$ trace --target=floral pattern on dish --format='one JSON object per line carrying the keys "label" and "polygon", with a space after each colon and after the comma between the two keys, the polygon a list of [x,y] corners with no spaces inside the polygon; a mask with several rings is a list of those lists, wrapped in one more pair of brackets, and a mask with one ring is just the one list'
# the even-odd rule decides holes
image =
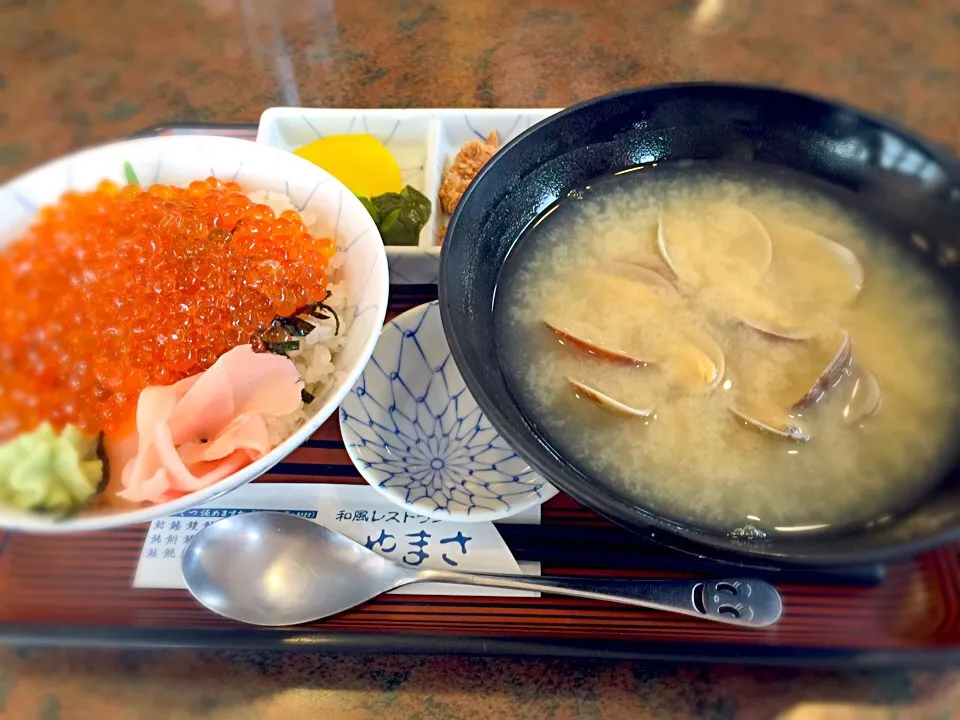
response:
{"label": "floral pattern on dish", "polygon": [[487,521],[505,518],[539,504],[553,496],[557,491],[537,475],[498,435],[470,395],[452,359],[443,334],[438,303],[432,302],[408,311],[385,326],[370,362],[341,405],[340,422],[342,435],[351,459],[368,482],[398,504],[431,518]]}

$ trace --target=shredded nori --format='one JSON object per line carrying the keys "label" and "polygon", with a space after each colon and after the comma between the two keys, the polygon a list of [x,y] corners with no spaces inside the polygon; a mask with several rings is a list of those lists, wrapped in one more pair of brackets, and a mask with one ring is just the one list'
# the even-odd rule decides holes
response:
{"label": "shredded nori", "polygon": [[[322,320],[328,320],[332,317],[335,321],[335,335],[339,335],[340,329],[340,318],[334,309],[322,302],[310,304],[298,309],[291,317],[275,317],[268,328],[252,336],[251,342],[254,352],[270,352],[283,355],[301,348],[299,338],[306,336],[316,329],[314,325],[298,315],[310,315]],[[282,330],[290,340],[272,340],[268,338],[274,328]],[[328,290],[324,299],[329,299],[332,293]]]}
{"label": "shredded nori", "polygon": [[105,447],[105,434],[102,430],[98,436],[96,453],[97,457],[102,463],[102,477],[95,490],[93,497],[103,493],[108,485],[110,473],[110,466],[109,457]]}
{"label": "shredded nori", "polygon": [[336,312],[322,301],[313,305],[310,311],[310,314],[319,319],[324,320],[330,319],[330,315],[324,314],[327,312],[331,313],[331,314],[335,320],[335,335],[339,335],[340,327],[340,319]]}
{"label": "shredded nori", "polygon": [[295,315],[287,318],[278,318],[273,321],[273,325],[281,327],[289,333],[293,337],[304,337],[317,328],[313,324]]}
{"label": "shredded nori", "polygon": [[285,355],[291,352],[294,352],[300,349],[300,344],[299,340],[292,340],[294,341],[276,342],[270,342],[266,343],[266,347],[270,352],[281,355]]}

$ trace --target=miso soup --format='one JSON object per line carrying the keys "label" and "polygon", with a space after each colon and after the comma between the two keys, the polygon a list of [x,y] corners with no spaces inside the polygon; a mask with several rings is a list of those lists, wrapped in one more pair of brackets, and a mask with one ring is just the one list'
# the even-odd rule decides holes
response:
{"label": "miso soup", "polygon": [[720,164],[651,167],[605,179],[552,205],[519,239],[502,269],[495,301],[496,351],[519,404],[555,448],[582,471],[662,516],[706,529],[754,535],[829,531],[883,519],[927,492],[951,458],[958,408],[958,340],[953,297],[893,236],[904,229],[889,228],[848,198],[780,170]]}

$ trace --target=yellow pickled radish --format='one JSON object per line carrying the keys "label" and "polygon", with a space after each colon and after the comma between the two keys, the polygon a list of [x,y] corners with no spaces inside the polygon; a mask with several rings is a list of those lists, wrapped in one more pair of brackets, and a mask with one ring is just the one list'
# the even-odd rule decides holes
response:
{"label": "yellow pickled radish", "polygon": [[402,187],[401,171],[394,157],[380,141],[368,134],[351,135],[333,135],[319,139],[295,150],[295,154],[313,163],[333,175],[357,195],[371,197],[390,192],[399,192]]}

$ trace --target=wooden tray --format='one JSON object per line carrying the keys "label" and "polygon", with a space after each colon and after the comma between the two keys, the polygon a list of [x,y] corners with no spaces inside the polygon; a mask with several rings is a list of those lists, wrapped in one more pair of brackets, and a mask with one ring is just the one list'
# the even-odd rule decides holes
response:
{"label": "wooden tray", "polygon": [[[110,531],[70,536],[0,535],[0,642],[26,644],[233,648],[308,648],[326,652],[405,652],[577,656],[827,665],[926,665],[938,667],[960,662],[960,546],[950,547],[887,567],[884,576],[863,569],[851,577],[771,570],[784,597],[785,615],[776,627],[763,631],[738,629],[674,615],[581,600],[553,598],[385,596],[326,621],[286,629],[252,628],[216,616],[196,603],[186,591],[132,589],[132,581],[147,528],[146,524]],[[541,533],[569,538],[570,553],[543,555],[543,574],[601,574],[620,577],[664,576],[666,568],[692,570],[696,560],[653,547],[609,523],[561,494],[543,506]],[[307,443],[258,482],[363,483],[349,461],[334,417]],[[436,286],[393,286],[389,316],[436,298]],[[150,133],[205,132],[253,137],[253,126],[166,126]],[[537,543],[534,529],[523,537],[507,539],[535,555],[556,542]]]}

